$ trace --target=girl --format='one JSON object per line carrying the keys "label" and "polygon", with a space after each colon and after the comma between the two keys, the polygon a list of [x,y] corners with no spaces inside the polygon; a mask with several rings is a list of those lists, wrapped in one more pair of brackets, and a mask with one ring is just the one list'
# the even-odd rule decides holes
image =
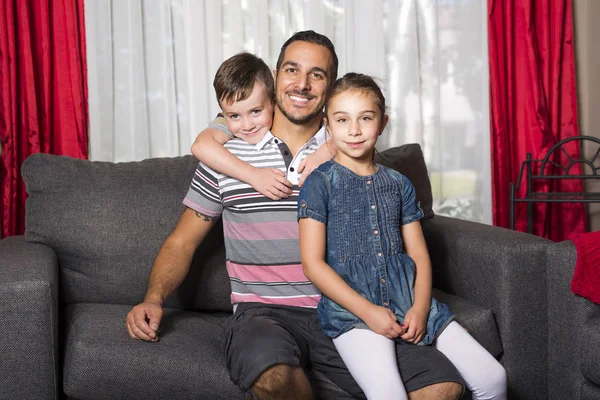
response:
{"label": "girl", "polygon": [[369,399],[408,399],[397,364],[409,361],[397,356],[399,346],[433,345],[449,359],[460,373],[476,399],[506,399],[506,374],[504,368],[456,322],[448,307],[431,298],[432,282],[430,260],[419,221],[423,214],[415,199],[414,187],[406,177],[395,171],[375,163],[373,159],[375,144],[386,125],[385,100],[380,89],[371,77],[351,72],[335,82],[325,110],[326,116],[324,122],[338,151],[334,159],[321,165],[307,179],[301,191],[298,204],[301,256],[304,274],[324,293],[317,309],[321,328],[330,336],[352,375]]}

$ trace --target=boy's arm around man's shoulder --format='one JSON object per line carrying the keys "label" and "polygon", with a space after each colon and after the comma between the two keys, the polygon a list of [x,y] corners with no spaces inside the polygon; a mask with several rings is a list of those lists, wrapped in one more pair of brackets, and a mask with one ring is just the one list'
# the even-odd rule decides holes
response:
{"label": "boy's arm around man's shoulder", "polygon": [[337,148],[331,139],[324,143],[314,152],[305,158],[300,164],[298,170],[301,174],[301,177],[299,181],[299,186],[302,187],[305,181],[310,174],[317,168],[322,164],[333,159],[337,153]]}
{"label": "boy's arm around man's shoulder", "polygon": [[233,138],[233,137],[226,128],[224,118],[218,116],[210,125],[199,134],[191,148],[192,154],[199,160],[212,169],[230,177],[249,184],[256,190],[263,195],[273,200],[278,200],[282,198],[287,198],[291,193],[291,184],[286,178],[284,173],[276,169],[266,168],[257,168],[244,161],[241,160],[224,147],[224,144]]}
{"label": "boy's arm around man's shoulder", "polygon": [[218,217],[206,215],[186,207],[173,231],[169,234],[159,251],[153,265],[148,284],[147,290],[143,302],[132,308],[126,318],[126,328],[130,337],[147,341],[158,341],[157,333],[162,317],[162,306],[168,297],[183,281],[188,273],[193,256],[197,248],[209,233]]}
{"label": "boy's arm around man's shoulder", "polygon": [[240,160],[225,148],[223,145],[234,137],[229,132],[222,117],[217,117],[209,126],[199,133],[191,148],[191,152],[197,159],[211,168],[225,175],[241,180],[241,178],[250,175],[253,168],[247,163]]}

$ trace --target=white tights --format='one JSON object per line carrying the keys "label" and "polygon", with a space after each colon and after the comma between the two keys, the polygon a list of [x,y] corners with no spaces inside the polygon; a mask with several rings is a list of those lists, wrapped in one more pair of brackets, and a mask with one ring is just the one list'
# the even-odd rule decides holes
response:
{"label": "white tights", "polygon": [[[367,329],[353,329],[332,340],[335,346],[350,372],[367,397],[367,399],[386,400],[403,400],[408,399],[398,368],[394,341]],[[507,396],[506,372],[499,362],[489,353],[461,326],[453,320],[432,344],[450,360],[462,376],[467,386],[473,394],[473,399],[480,400],[505,400]]]}

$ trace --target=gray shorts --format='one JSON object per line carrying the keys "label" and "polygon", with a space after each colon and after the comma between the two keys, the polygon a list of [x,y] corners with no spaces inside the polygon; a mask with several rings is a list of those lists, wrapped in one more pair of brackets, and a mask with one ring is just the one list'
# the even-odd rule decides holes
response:
{"label": "gray shorts", "polygon": [[[302,368],[306,371],[313,369],[323,373],[332,381],[349,393],[358,398],[366,398],[345,366],[331,339],[324,334],[319,326],[315,309],[269,305],[258,303],[240,303],[237,308],[236,313],[226,321],[224,328],[226,341],[225,350],[226,361],[232,381],[244,391],[249,391],[253,383],[263,371],[276,364],[285,364]],[[465,386],[459,373],[450,361],[433,346],[420,346],[400,342],[396,347],[400,373],[408,393],[433,384],[444,382],[456,382]]]}

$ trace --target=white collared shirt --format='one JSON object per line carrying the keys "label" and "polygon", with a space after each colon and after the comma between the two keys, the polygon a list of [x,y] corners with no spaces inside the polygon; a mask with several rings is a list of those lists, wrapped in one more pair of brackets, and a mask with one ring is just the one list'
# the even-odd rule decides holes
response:
{"label": "white collared shirt", "polygon": [[[254,145],[257,150],[262,150],[265,145],[276,145],[280,150],[284,158],[286,166],[286,177],[292,184],[297,185],[301,176],[298,172],[298,167],[303,160],[321,146],[326,143],[327,139],[325,126],[322,126],[297,152],[288,163],[289,155],[284,154],[285,148],[289,151],[286,144],[280,139],[272,135],[271,131],[267,132],[261,141]],[[233,138],[235,138],[228,129],[224,117],[217,117],[208,127],[218,129]]]}
{"label": "white collared shirt", "polygon": [[[299,165],[306,157],[314,152],[321,146],[326,143],[327,140],[325,127],[323,126],[318,130],[316,134],[312,137],[302,146],[298,150],[289,163],[288,162],[289,155],[285,154],[286,149],[289,151],[286,144],[280,139],[274,136],[269,131],[261,143],[266,139],[269,142],[271,138],[274,144],[278,146],[283,153],[282,155],[286,161],[287,170],[286,171],[286,177],[292,184],[297,185],[300,179],[301,174],[298,171]],[[269,140],[266,136],[270,136]]]}

